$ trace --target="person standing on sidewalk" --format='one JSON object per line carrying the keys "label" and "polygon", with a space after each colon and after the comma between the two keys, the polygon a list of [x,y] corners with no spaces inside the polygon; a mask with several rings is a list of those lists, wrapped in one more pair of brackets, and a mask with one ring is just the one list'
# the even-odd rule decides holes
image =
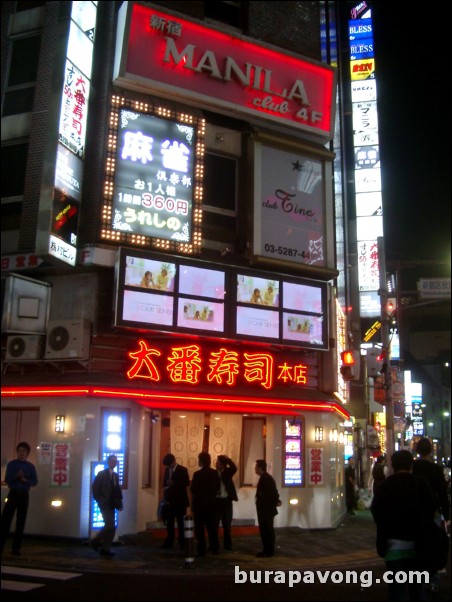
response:
{"label": "person standing on sidewalk", "polygon": [[17,459],[11,461],[7,464],[5,476],[5,481],[9,488],[9,490],[4,508],[1,517],[1,553],[3,553],[4,546],[9,534],[12,521],[15,513],[17,512],[16,521],[16,526],[12,544],[12,555],[19,556],[28,511],[29,501],[29,494],[30,488],[36,486],[38,482],[37,474],[35,466],[27,460],[31,447],[27,442],[23,441],[16,446]]}
{"label": "person standing on sidewalk", "polygon": [[386,477],[385,472],[385,456],[381,454],[376,460],[372,470],[373,488],[373,495],[378,488],[384,481]]}
{"label": "person standing on sidewalk", "polygon": [[[435,522],[441,526],[443,520],[447,524],[450,518],[450,511],[447,487],[447,483],[442,468],[432,461],[432,445],[430,439],[423,437],[416,443],[416,451],[420,457],[413,462],[413,474],[423,477],[429,482],[435,496],[436,503]],[[432,592],[438,591],[440,578],[438,573],[431,574],[431,581],[430,588]]]}
{"label": "person standing on sidewalk", "polygon": [[117,465],[117,459],[116,455],[110,455],[107,459],[108,464],[107,468],[97,473],[92,485],[93,497],[98,504],[104,521],[104,526],[92,541],[91,544],[94,549],[100,552],[100,555],[111,557],[115,555],[111,548],[115,535],[116,530],[115,523],[115,510],[123,510],[123,498],[118,475],[114,470]]}
{"label": "person standing on sidewalk", "polygon": [[223,541],[225,550],[232,550],[232,545],[231,528],[233,516],[233,501],[238,501],[236,490],[233,480],[233,478],[237,471],[237,467],[233,461],[228,457],[224,455],[218,455],[216,462],[216,466],[220,479],[220,489],[218,495],[218,519],[221,521],[223,529]]}
{"label": "person standing on sidewalk", "polygon": [[278,513],[277,507],[281,506],[281,502],[275,480],[267,471],[267,465],[266,461],[262,459],[257,459],[255,466],[255,473],[260,477],[257,486],[255,499],[259,530],[263,547],[263,550],[256,555],[258,557],[270,557],[274,556],[275,550],[275,541],[274,518]]}
{"label": "person standing on sidewalk", "polygon": [[198,454],[198,462],[200,469],[194,472],[191,485],[192,503],[192,509],[194,517],[194,526],[197,543],[197,557],[205,557],[206,550],[205,527],[207,530],[210,550],[214,554],[219,554],[218,523],[218,517],[217,496],[220,489],[220,479],[216,470],[211,467],[211,455],[205,451]]}
{"label": "person standing on sidewalk", "polygon": [[[412,473],[413,467],[413,456],[407,449],[394,452],[391,458],[391,463],[394,473],[386,478],[384,482],[377,488],[371,504],[371,512],[377,527],[377,538],[376,543],[378,555],[384,559],[388,571],[392,571],[394,575],[400,571],[407,573],[411,571],[424,570],[419,565],[415,544],[419,534],[426,530],[429,522],[433,520],[435,508],[435,502],[432,489],[426,480]],[[397,602],[404,600],[407,588],[410,601],[421,601],[426,600],[423,583],[400,581],[393,579],[392,583],[388,583],[388,601]]]}
{"label": "person standing on sidewalk", "polygon": [[355,476],[355,465],[354,458],[352,457],[348,458],[348,463],[345,469],[345,495],[346,507],[348,514],[353,515],[355,514],[354,509],[355,511],[357,505],[355,483],[356,483]]}
{"label": "person standing on sidewalk", "polygon": [[189,477],[187,468],[176,463],[176,459],[174,455],[170,453],[163,458],[163,463],[165,467],[164,479],[163,483],[164,497],[167,506],[166,511],[166,520],[167,536],[161,548],[171,548],[173,544],[175,536],[175,521],[177,522],[178,532],[178,540],[180,548],[184,549],[185,545],[184,526],[184,519],[189,503],[187,489],[189,485]]}

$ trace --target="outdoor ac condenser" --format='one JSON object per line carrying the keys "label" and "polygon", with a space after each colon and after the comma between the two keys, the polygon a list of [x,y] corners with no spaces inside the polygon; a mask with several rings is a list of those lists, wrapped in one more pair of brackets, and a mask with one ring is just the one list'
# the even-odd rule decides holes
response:
{"label": "outdoor ac condenser", "polygon": [[52,360],[89,360],[90,346],[91,324],[88,320],[82,319],[80,320],[63,320],[49,321],[47,329],[47,334],[45,355],[45,359]]}

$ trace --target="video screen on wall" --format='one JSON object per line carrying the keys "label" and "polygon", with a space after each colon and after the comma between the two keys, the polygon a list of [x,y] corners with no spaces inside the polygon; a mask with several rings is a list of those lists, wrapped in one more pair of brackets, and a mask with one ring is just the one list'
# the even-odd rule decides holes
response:
{"label": "video screen on wall", "polygon": [[207,336],[260,341],[296,347],[319,349],[328,349],[327,312],[327,286],[325,282],[297,279],[286,280],[282,275],[264,276],[255,272],[246,272],[239,268],[225,266],[220,269],[215,265],[206,262],[121,248],[116,273],[117,289],[115,325],[130,328],[169,331]]}
{"label": "video screen on wall", "polygon": [[191,331],[223,334],[225,329],[225,312],[224,308],[225,286],[225,271],[201,267],[181,260],[177,263],[172,257],[152,255],[148,253],[121,249],[119,264],[117,268],[117,298],[116,325],[134,328],[141,327],[157,330],[161,328],[166,331]]}
{"label": "video screen on wall", "polygon": [[281,277],[263,278],[254,274],[247,274],[238,272],[236,278],[237,290],[236,294],[237,306],[235,312],[235,335],[239,337],[254,337],[272,340],[280,340],[291,345],[323,349],[327,348],[326,290],[326,283],[310,281],[305,283],[284,281]]}

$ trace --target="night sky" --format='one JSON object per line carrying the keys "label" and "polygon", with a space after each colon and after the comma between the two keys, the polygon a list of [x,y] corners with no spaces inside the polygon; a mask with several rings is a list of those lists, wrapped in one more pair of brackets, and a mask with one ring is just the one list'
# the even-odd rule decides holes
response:
{"label": "night sky", "polygon": [[372,15],[374,22],[374,34],[379,114],[380,153],[382,169],[383,207],[386,256],[388,260],[450,260],[451,245],[450,146],[451,139],[450,118],[451,106],[450,91],[450,56],[448,22],[444,14],[436,10],[436,5],[418,7],[406,2],[393,3],[372,2]]}

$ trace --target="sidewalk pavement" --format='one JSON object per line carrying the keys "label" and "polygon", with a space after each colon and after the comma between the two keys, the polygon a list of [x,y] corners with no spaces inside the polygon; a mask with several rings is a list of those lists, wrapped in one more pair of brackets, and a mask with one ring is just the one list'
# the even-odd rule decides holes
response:
{"label": "sidewalk pavement", "polygon": [[[135,574],[173,574],[184,569],[193,574],[221,575],[232,574],[237,564],[243,570],[267,569],[282,570],[384,570],[384,563],[375,551],[375,526],[369,510],[359,510],[353,515],[346,515],[336,529],[306,530],[294,527],[276,528],[276,555],[271,558],[256,558],[256,554],[262,550],[258,527],[232,527],[233,550],[224,552],[222,545],[218,556],[208,553],[202,558],[195,558],[193,562],[186,563],[185,552],[175,543],[172,549],[161,548],[166,533],[166,529],[154,529],[131,535],[123,536],[114,548],[115,556],[111,558],[100,556],[86,541],[29,537],[25,537],[20,556],[11,556],[10,540],[5,547],[2,564],[54,570],[85,572],[115,572]],[[450,594],[450,556],[449,565],[443,573],[441,589],[447,588]]]}

